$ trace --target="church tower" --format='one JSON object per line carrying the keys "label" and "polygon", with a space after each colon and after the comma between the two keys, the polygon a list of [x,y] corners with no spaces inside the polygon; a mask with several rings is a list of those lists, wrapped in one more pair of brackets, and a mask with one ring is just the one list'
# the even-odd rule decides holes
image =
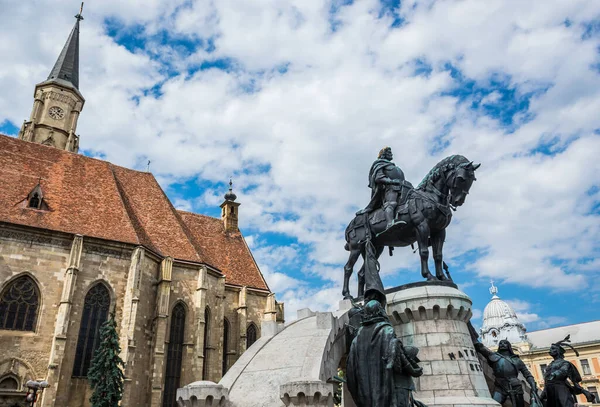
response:
{"label": "church tower", "polygon": [[238,209],[241,203],[235,202],[237,198],[236,194],[232,192],[232,181],[230,178],[229,186],[229,190],[224,197],[224,202],[220,206],[222,210],[221,216],[226,231],[238,231]]}
{"label": "church tower", "polygon": [[34,103],[29,121],[24,122],[19,133],[18,138],[22,140],[38,143],[73,152],[78,152],[79,144],[79,137],[76,133],[77,122],[85,101],[79,90],[79,36],[80,22],[83,18],[80,11],[76,16],[76,22],[47,80],[36,85],[34,93]]}

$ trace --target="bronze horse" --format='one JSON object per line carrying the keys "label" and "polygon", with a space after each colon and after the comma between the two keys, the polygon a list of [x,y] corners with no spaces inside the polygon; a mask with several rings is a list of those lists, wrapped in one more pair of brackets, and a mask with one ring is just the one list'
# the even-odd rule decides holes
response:
{"label": "bronze horse", "polygon": [[[444,274],[442,249],[446,234],[445,229],[450,224],[453,210],[464,203],[475,178],[475,172],[480,166],[460,155],[453,155],[442,160],[428,173],[418,187],[404,191],[395,214],[396,224],[386,231],[385,217],[381,208],[367,214],[356,216],[347,227],[345,234],[346,242],[345,249],[351,252],[344,268],[344,279],[343,294],[344,298],[352,298],[349,292],[349,280],[353,272],[353,268],[360,254],[365,259],[366,243],[370,242],[374,245],[376,258],[380,256],[386,246],[390,247],[390,254],[393,247],[405,247],[417,242],[421,261],[421,275],[428,280],[448,280]],[[363,297],[365,284],[364,263],[358,275],[358,297]],[[428,265],[429,247],[432,246],[436,277],[431,274]]]}

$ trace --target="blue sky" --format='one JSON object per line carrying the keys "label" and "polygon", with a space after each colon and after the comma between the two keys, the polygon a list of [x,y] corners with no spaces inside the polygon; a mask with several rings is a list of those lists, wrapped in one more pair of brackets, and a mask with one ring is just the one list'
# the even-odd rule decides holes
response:
{"label": "blue sky", "polygon": [[[448,231],[445,258],[457,283],[474,301],[476,323],[489,299],[489,280],[496,280],[501,298],[509,300],[530,330],[597,319],[600,302],[600,160],[600,3],[589,1],[462,1],[316,0],[312,1],[210,0],[110,0],[86,3],[81,36],[81,91],[87,100],[78,127],[83,153],[132,168],[145,169],[146,162],[177,207],[217,217],[230,175],[240,202],[241,227],[268,281],[292,318],[297,308],[334,309],[338,302],[344,261],[343,232],[353,213],[368,202],[367,173],[380,148],[389,144],[411,183],[417,184],[434,164],[449,154],[462,154],[482,165],[466,204],[458,210]],[[45,79],[74,21],[75,2],[42,0],[35,6],[13,0],[2,1],[0,53],[7,57],[0,69],[0,132],[13,135],[31,110],[33,86]],[[383,280],[388,287],[419,280],[418,257],[406,248],[382,259]],[[38,24],[42,18],[52,18],[52,25]]]}

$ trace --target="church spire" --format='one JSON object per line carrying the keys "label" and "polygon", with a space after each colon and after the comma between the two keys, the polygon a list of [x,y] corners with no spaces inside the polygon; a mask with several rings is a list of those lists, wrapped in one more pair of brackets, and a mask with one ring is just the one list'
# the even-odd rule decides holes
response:
{"label": "church spire", "polygon": [[82,1],[80,12],[75,16],[76,22],[48,78],[48,81],[64,81],[78,89],[79,87],[79,33],[80,21],[83,20],[82,12],[83,8],[83,3]]}
{"label": "church spire", "polygon": [[77,122],[85,101],[79,90],[79,29],[82,18],[83,2],[80,11],[75,17],[76,22],[47,80],[36,85],[34,93],[34,105],[29,120],[24,122],[18,135],[19,139],[45,145],[72,152],[77,153],[79,148],[79,135],[76,134]]}

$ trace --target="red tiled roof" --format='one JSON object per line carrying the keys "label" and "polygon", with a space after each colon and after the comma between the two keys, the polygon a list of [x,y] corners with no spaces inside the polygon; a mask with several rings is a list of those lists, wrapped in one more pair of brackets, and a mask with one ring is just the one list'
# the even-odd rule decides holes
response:
{"label": "red tiled roof", "polygon": [[226,281],[243,286],[247,286],[269,290],[267,285],[240,231],[230,232],[225,232],[223,222],[219,219],[183,211],[178,211],[184,223],[188,227],[200,246],[199,250],[204,254],[207,263],[216,267],[226,275]]}
{"label": "red tiled roof", "polygon": [[[122,242],[143,245],[163,256],[170,256],[176,259],[208,264],[223,272],[228,283],[268,289],[240,233],[225,233],[222,220],[175,210],[152,174],[123,168],[104,161],[13,138],[0,134],[0,221],[4,222]],[[25,202],[28,195],[38,183],[42,184],[43,200],[49,210],[36,210],[27,208]]]}

